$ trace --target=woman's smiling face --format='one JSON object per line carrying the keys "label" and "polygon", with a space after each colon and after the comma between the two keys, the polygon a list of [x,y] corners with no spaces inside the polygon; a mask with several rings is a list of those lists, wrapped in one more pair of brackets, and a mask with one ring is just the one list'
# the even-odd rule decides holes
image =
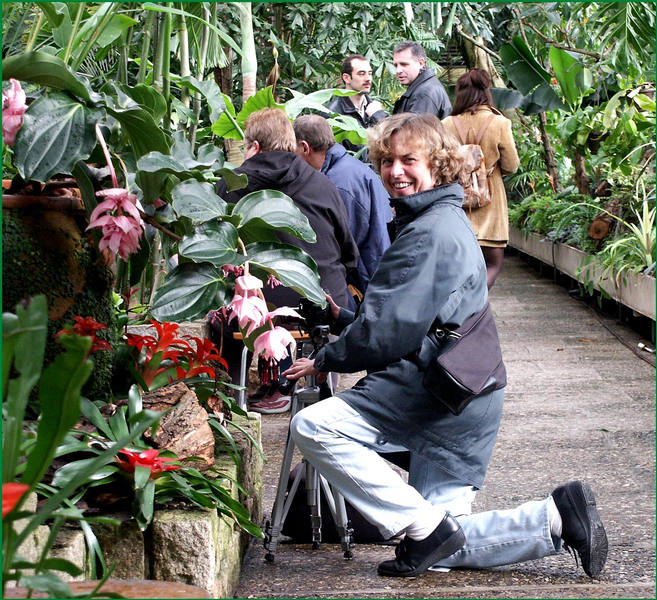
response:
{"label": "woman's smiling face", "polygon": [[410,143],[397,132],[390,137],[390,151],[381,159],[380,172],[384,186],[392,197],[403,197],[435,188],[435,178],[432,174],[428,155],[422,150],[418,149],[416,144]]}

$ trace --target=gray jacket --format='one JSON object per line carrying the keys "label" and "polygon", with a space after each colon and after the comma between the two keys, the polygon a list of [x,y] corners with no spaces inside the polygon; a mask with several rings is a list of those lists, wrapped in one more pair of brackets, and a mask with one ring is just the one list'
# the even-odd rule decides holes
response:
{"label": "gray jacket", "polygon": [[419,114],[428,113],[435,115],[441,120],[450,115],[452,108],[448,95],[432,69],[424,69],[417,77],[407,88],[403,95],[397,100],[394,106],[393,114],[408,112]]}
{"label": "gray jacket", "polygon": [[443,324],[460,325],[465,319],[482,309],[487,300],[486,269],[482,253],[462,207],[463,190],[459,184],[450,184],[411,196],[392,200],[396,213],[397,236],[382,258],[356,315],[341,310],[340,321],[348,321],[350,316],[356,317],[341,333],[338,339],[324,347],[316,356],[315,366],[322,371],[352,372],[367,370],[368,374],[351,389],[338,394],[392,442],[403,444],[412,451],[434,462],[465,485],[481,486],[496,437],[502,410],[503,390],[478,397],[457,417],[432,400],[422,385],[423,367],[440,352],[426,335],[436,317]]}

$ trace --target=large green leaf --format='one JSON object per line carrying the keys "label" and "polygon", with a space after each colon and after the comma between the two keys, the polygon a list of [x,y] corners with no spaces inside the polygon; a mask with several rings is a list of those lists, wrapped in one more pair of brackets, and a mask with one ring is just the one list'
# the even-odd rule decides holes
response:
{"label": "large green leaf", "polygon": [[245,137],[242,127],[237,123],[237,117],[235,108],[231,100],[227,95],[222,93],[221,96],[223,100],[225,108],[217,120],[212,123],[211,130],[214,134],[222,138],[241,140]]}
{"label": "large green leaf", "polygon": [[274,98],[271,86],[268,86],[248,99],[239,113],[235,116],[234,109],[230,110],[231,106],[226,101],[226,109],[216,121],[212,124],[211,131],[220,137],[241,140],[244,136],[243,132],[246,120],[253,113],[264,108],[275,108],[284,109],[284,105],[277,103]]}
{"label": "large green leaf", "polygon": [[29,106],[24,115],[24,123],[17,133],[14,149],[16,156],[16,165],[22,177],[26,180],[47,181],[54,175],[60,173],[70,174],[76,162],[88,158],[96,142],[94,126],[103,114],[100,110],[90,109],[62,92],[53,92],[42,96]]}
{"label": "large green leaf", "polygon": [[179,81],[179,85],[189,88],[202,94],[206,101],[210,110],[210,121],[215,122],[227,108],[226,99],[226,95],[222,93],[215,81],[210,79],[201,81],[191,76],[184,76]]}
{"label": "large green leaf", "polygon": [[99,99],[99,95],[91,92],[86,83],[74,75],[64,61],[50,54],[37,51],[14,56],[3,58],[2,67],[2,77],[4,81],[13,78],[18,80],[30,82],[57,90],[65,90],[87,101]]}
{"label": "large green leaf", "polygon": [[146,173],[168,173],[174,175],[182,180],[193,178],[199,181],[205,181],[205,172],[209,169],[213,170],[223,164],[223,156],[221,150],[212,144],[207,144],[200,147],[197,158],[194,156],[183,131],[174,133],[174,142],[170,154],[165,154],[155,151],[140,158],[137,164],[139,170]]}
{"label": "large green leaf", "polygon": [[[14,481],[18,459],[25,409],[31,391],[38,381],[41,373],[47,333],[47,305],[45,295],[34,296],[26,307],[20,305],[16,307],[16,314],[3,313],[3,341],[2,346],[3,372],[3,409],[2,442],[2,482]],[[13,378],[8,380],[12,364],[16,374]]]}
{"label": "large green leaf", "polygon": [[246,174],[242,173],[238,173],[233,169],[226,167],[216,170],[216,174],[222,177],[226,185],[228,192],[245,188],[248,184],[248,178]]}
{"label": "large green leaf", "polygon": [[87,356],[91,346],[91,338],[74,335],[63,338],[66,350],[57,356],[42,374],[39,389],[39,395],[41,414],[38,426],[36,443],[30,454],[21,482],[31,485],[38,483],[46,472],[55,454],[57,448],[69,430],[78,420],[80,413],[81,388],[90,376],[93,369],[93,363]]}
{"label": "large green leaf", "polygon": [[325,295],[321,286],[316,264],[312,258],[301,249],[284,244],[268,243],[254,243],[246,247],[248,260],[252,266],[273,274],[287,287],[289,287],[323,307],[326,303]]}
{"label": "large green leaf", "polygon": [[208,221],[226,215],[226,202],[215,193],[212,185],[207,182],[201,182],[191,179],[178,184],[172,191],[172,202],[173,208],[178,216],[185,216],[198,223]]}
{"label": "large green leaf", "polygon": [[592,81],[592,77],[590,71],[568,53],[564,50],[551,46],[549,52],[549,57],[557,80],[559,84],[566,103],[570,106],[571,110],[575,110],[581,103],[582,98],[590,89]]}
{"label": "large green leaf", "polygon": [[121,85],[120,89],[144,109],[150,113],[156,123],[159,122],[166,113],[167,108],[165,99],[154,87],[143,84],[139,84],[134,86]]}
{"label": "large green leaf", "polygon": [[566,108],[550,85],[551,75],[536,60],[527,46],[521,38],[516,35],[511,44],[504,44],[499,50],[508,76],[515,86],[523,95],[528,96],[525,112],[529,114],[549,110]]}
{"label": "large green leaf", "polygon": [[172,321],[179,322],[203,317],[210,310],[219,308],[227,304],[227,286],[221,270],[208,263],[186,263],[180,265],[168,274],[164,285],[157,290],[151,308],[151,314],[160,321]]}
{"label": "large green leaf", "polygon": [[329,118],[327,122],[333,129],[336,141],[340,143],[345,140],[347,140],[354,144],[367,144],[367,135],[366,131],[355,118],[345,115],[340,115],[333,118]]}
{"label": "large green leaf", "polygon": [[237,264],[241,255],[236,252],[238,244],[238,231],[231,223],[214,220],[201,225],[196,229],[193,235],[184,237],[177,247],[180,254],[198,263],[205,262],[211,262],[215,267],[220,267],[225,264]]}
{"label": "large green leaf", "polygon": [[169,145],[165,135],[155,122],[151,113],[147,110],[140,107],[132,106],[126,108],[118,107],[113,108],[108,106],[106,111],[110,114],[121,124],[122,128],[128,136],[136,158],[143,156],[149,152],[153,151],[157,151],[167,154],[169,151]]}
{"label": "large green leaf", "polygon": [[246,228],[250,222],[256,220],[259,227],[264,227],[268,226],[274,229],[286,232],[311,243],[316,242],[316,235],[307,218],[296,206],[291,198],[282,192],[274,190],[260,190],[246,195],[233,207],[232,216],[238,215],[242,218],[238,229]]}
{"label": "large green leaf", "polygon": [[357,94],[354,90],[334,89],[325,89],[316,91],[306,95],[292,89],[288,88],[294,97],[287,101],[284,106],[286,112],[291,119],[295,119],[305,109],[310,109],[328,114],[334,114],[323,105],[330,100],[332,96],[347,96]]}

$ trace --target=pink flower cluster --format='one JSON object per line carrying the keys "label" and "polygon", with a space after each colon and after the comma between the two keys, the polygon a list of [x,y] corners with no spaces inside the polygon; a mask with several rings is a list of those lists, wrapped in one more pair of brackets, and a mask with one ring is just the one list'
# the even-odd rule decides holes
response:
{"label": "pink flower cluster", "polygon": [[290,332],[283,327],[275,326],[273,321],[276,316],[288,316],[301,317],[296,311],[289,307],[281,307],[269,312],[261,291],[263,284],[261,280],[252,276],[247,272],[235,280],[235,294],[233,300],[228,307],[231,312],[229,323],[233,318],[237,318],[240,328],[245,329],[248,336],[262,326],[269,325],[269,329],[258,336],[254,342],[254,352],[271,362],[277,362],[284,358],[290,351],[293,356],[296,349],[296,343]]}
{"label": "pink flower cluster", "polygon": [[101,228],[103,236],[99,244],[99,250],[109,249],[112,253],[111,257],[112,263],[117,252],[123,260],[127,261],[130,255],[137,251],[143,231],[144,225],[136,205],[137,197],[122,188],[111,188],[97,192],[96,196],[106,197],[93,211],[90,217],[90,223],[86,230],[94,228]]}
{"label": "pink flower cluster", "polygon": [[10,87],[2,91],[2,126],[3,142],[10,146],[14,144],[15,137],[23,122],[23,114],[26,109],[26,95],[17,80],[10,78]]}

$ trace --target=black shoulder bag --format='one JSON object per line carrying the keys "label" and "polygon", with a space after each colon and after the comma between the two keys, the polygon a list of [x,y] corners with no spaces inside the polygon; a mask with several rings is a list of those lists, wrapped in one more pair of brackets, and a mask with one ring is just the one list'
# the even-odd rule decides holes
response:
{"label": "black shoulder bag", "polygon": [[440,349],[440,354],[428,365],[423,378],[423,385],[431,395],[455,415],[459,415],[474,398],[506,386],[506,372],[502,357],[497,330],[494,321],[490,304],[486,303],[482,310],[469,318],[458,328],[450,329],[441,325],[433,326],[428,335]]}

